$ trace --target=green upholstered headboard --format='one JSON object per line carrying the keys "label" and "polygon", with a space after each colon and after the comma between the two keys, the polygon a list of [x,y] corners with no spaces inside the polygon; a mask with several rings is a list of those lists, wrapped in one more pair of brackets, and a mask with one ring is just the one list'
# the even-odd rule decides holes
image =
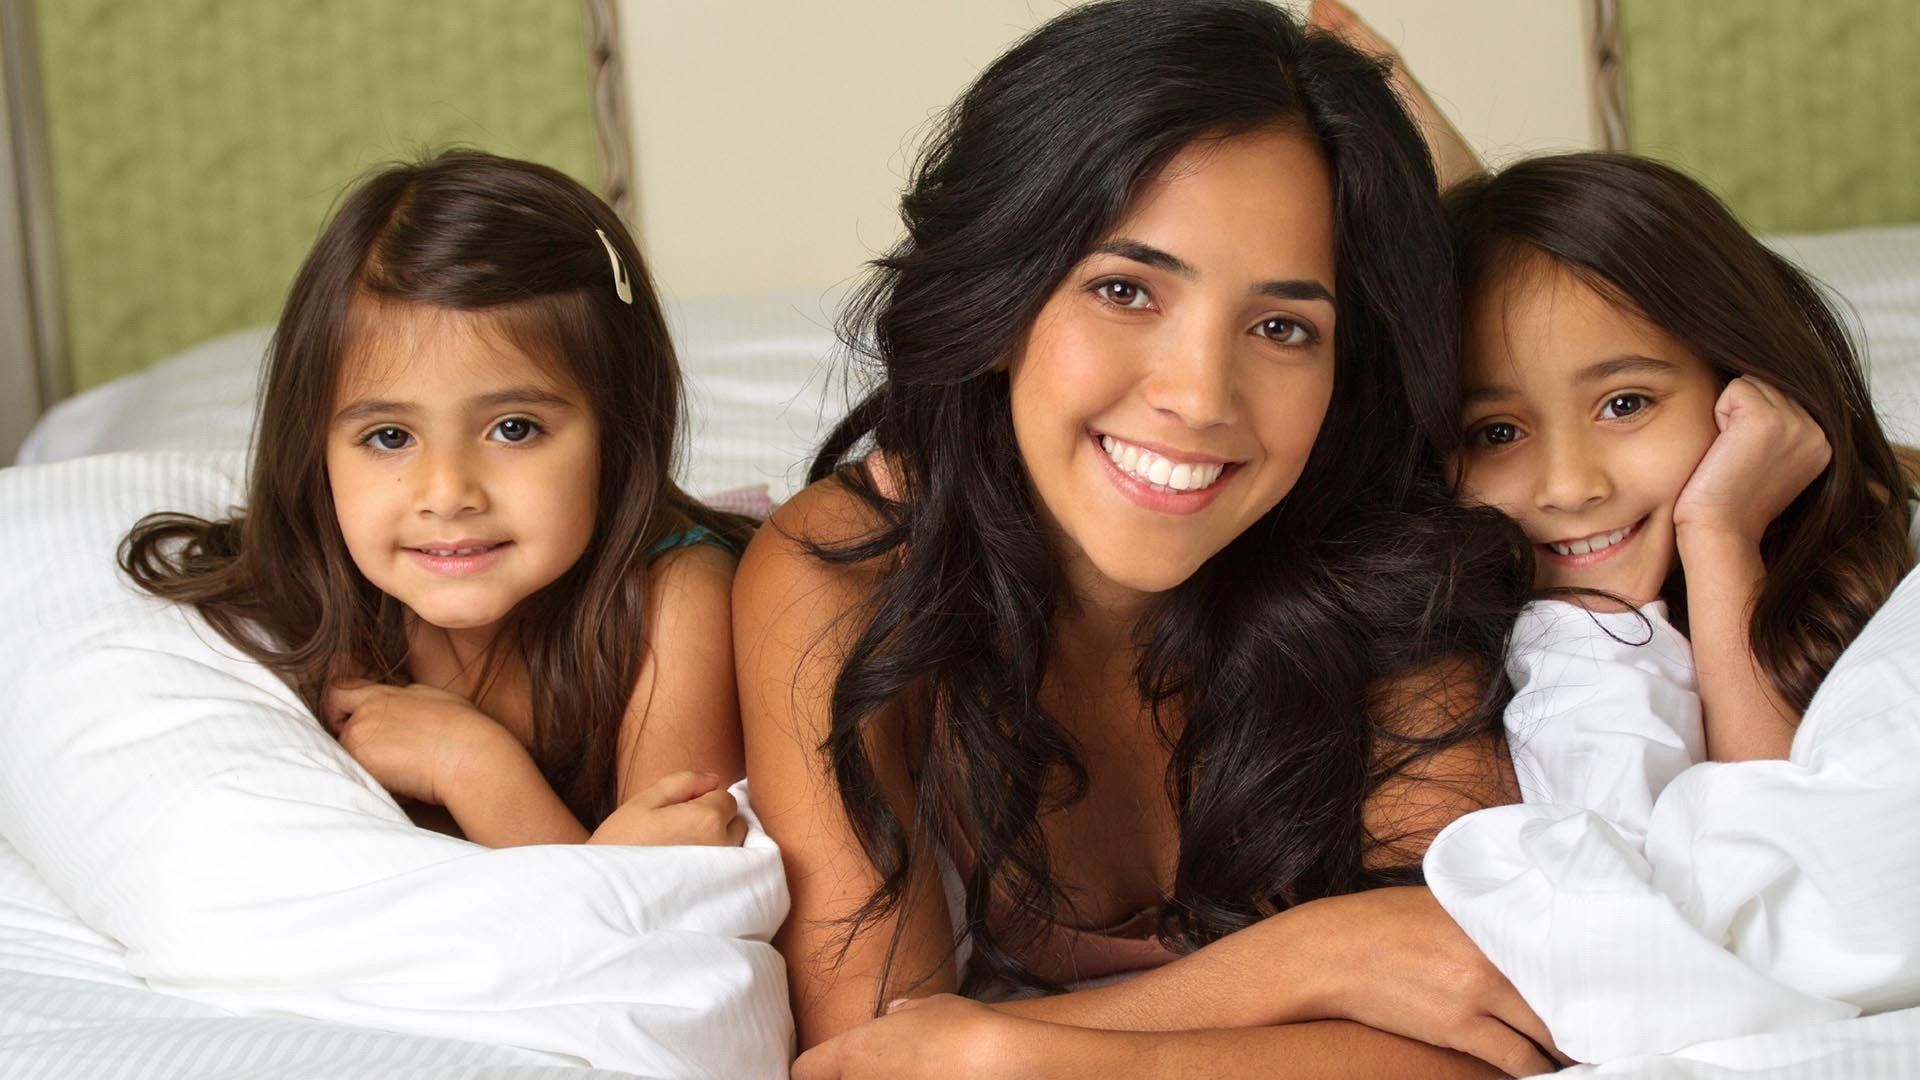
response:
{"label": "green upholstered headboard", "polygon": [[33,10],[57,253],[60,329],[70,389],[79,390],[133,370],[222,332],[273,321],[295,270],[333,205],[357,176],[382,163],[460,144],[549,163],[601,191],[586,20],[593,4],[545,0],[40,0]]}
{"label": "green upholstered headboard", "polygon": [[1920,4],[1910,0],[1616,0],[1598,5],[1600,26],[1617,17],[1618,51],[1623,69],[1626,147],[1677,164],[1715,190],[1754,230],[1776,232],[1920,221]]}

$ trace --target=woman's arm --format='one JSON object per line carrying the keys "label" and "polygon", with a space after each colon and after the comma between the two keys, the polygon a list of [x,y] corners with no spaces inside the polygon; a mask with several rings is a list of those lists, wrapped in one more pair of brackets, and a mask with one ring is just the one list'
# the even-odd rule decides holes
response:
{"label": "woman's arm", "polygon": [[[1507,1069],[1550,1067],[1527,1040],[1550,1046],[1548,1031],[1509,984],[1423,888],[1400,888],[1328,898],[1289,909],[1154,970],[1110,986],[996,1006],[1011,1015],[1088,1028],[1153,1031],[1262,1027],[1326,1019],[1347,1019],[1465,1052]],[[1417,862],[1436,833],[1465,812],[1518,799],[1511,765],[1496,734],[1489,734],[1417,761],[1375,790],[1363,814],[1369,833],[1386,841],[1370,856],[1375,865]],[[1442,663],[1394,681],[1377,698],[1374,706],[1402,732],[1417,737],[1449,730],[1474,707],[1484,681],[1470,664]]]}
{"label": "woman's arm", "polygon": [[[1499,1071],[1485,1062],[1348,1022],[1326,1021],[1278,1027],[1150,1032],[1096,1030],[1013,1017],[951,995],[925,999],[820,1044],[802,1055],[792,1068],[794,1080],[1133,1080],[1157,1080],[1174,1075],[1268,1080],[1406,1077],[1437,1080],[1497,1076]],[[1531,1075],[1548,1067],[1522,1064],[1513,1075]]]}
{"label": "woman's arm", "polygon": [[[873,568],[831,566],[810,555],[801,539],[836,543],[871,527],[866,509],[835,480],[813,485],[784,505],[754,539],[742,559],[734,590],[733,627],[747,766],[755,812],[781,849],[792,898],[791,914],[775,941],[785,956],[799,1042],[803,1049],[868,1020],[885,996],[951,991],[956,981],[951,955],[952,926],[935,869],[924,865],[900,909],[868,924],[857,938],[847,941],[845,922],[881,884],[853,831],[821,747],[829,731],[831,691],[848,645],[860,629],[858,611],[876,582]],[[898,717],[884,717],[869,728],[868,743],[884,794],[903,821],[911,821],[912,792]],[[891,948],[893,982],[882,986]]]}

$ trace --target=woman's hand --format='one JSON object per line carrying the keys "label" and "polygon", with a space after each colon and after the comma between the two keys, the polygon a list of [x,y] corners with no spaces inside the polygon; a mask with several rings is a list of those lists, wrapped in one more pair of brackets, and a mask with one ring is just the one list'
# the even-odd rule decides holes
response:
{"label": "woman's hand", "polygon": [[1553,1071],[1560,1056],[1544,1023],[1424,887],[1378,889],[1310,902],[1292,911],[1319,924],[1301,929],[1296,940],[1316,950],[1316,965],[1325,981],[1318,995],[1327,1018],[1349,1019],[1377,1029],[1472,1055],[1515,1077]]}
{"label": "woman's hand", "polygon": [[949,993],[896,1002],[885,1016],[870,1020],[824,1041],[802,1054],[792,1067],[791,1080],[961,1080],[974,1076],[1013,1080],[1025,1075],[1005,1053],[1007,1033],[1019,1025],[1035,1026],[1035,1022],[1006,1016],[982,1004]]}
{"label": "woman's hand", "polygon": [[590,843],[654,846],[683,845],[740,846],[748,828],[739,814],[736,800],[728,793],[726,780],[716,774],[686,771],[670,774],[638,793],[610,814],[589,839]]}
{"label": "woman's hand", "polygon": [[344,748],[394,796],[444,806],[459,774],[505,740],[519,746],[510,733],[460,695],[427,685],[393,686],[355,678],[341,678],[329,685],[327,726]]}
{"label": "woman's hand", "polygon": [[1692,539],[1731,539],[1757,546],[1770,523],[1825,470],[1833,455],[1826,436],[1804,409],[1771,386],[1751,377],[1734,378],[1720,395],[1714,412],[1719,433],[1679,496],[1673,512],[1684,564],[1686,547]]}

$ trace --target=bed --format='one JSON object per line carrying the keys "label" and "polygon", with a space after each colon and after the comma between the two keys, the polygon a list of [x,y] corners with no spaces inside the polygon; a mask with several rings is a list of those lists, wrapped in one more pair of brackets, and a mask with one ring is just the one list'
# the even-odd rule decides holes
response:
{"label": "bed", "polygon": [[[25,1080],[94,1076],[144,1079],[205,1076],[511,1078],[711,1075],[713,1066],[592,1068],[593,1054],[467,1022],[383,1022],[377,1010],[300,996],[309,988],[281,986],[277,1004],[238,1006],[247,995],[208,989],[190,953],[160,959],[96,928],[104,918],[135,919],[101,892],[52,887],[50,876],[84,883],[91,868],[57,851],[58,830],[35,823],[35,852],[0,839],[0,1074]],[[684,487],[697,494],[776,504],[802,486],[808,454],[851,399],[832,320],[845,286],[669,298],[668,316],[689,386],[690,425],[675,470]],[[19,465],[101,462],[95,476],[121,477],[113,462],[164,461],[161,485],[192,482],[211,506],[232,497],[252,430],[257,382],[270,331],[255,326],[222,333],[59,400],[42,415],[17,453]],[[1774,234],[1769,242],[1833,290],[1861,342],[1876,403],[1890,436],[1920,445],[1920,224]],[[1695,1047],[1678,1054],[1580,1068],[1579,1075],[1659,1077],[1903,1076],[1920,1057],[1920,1014],[1905,1012]],[[784,1002],[784,988],[763,974],[722,989],[749,1003],[705,1032],[718,1061],[748,1041],[769,1047],[780,1040],[779,1018],[760,1015],[769,1001]],[[776,903],[768,897],[713,934],[719,952],[764,958]],[[598,124],[598,148],[610,193],[621,193],[631,156],[610,121]],[[16,666],[40,641],[21,631],[0,641]],[[764,1051],[741,1077],[785,1075]],[[1617,31],[1618,5],[1601,2],[1596,29]],[[596,100],[599,122],[618,112],[617,93]],[[208,922],[201,944],[244,927]],[[386,822],[374,792],[361,792],[370,815]],[[342,957],[300,955],[319,971]],[[1628,145],[1622,103],[1614,103],[1621,145]],[[740,871],[768,882],[763,861]],[[594,85],[603,87],[608,57],[600,56]],[[86,897],[90,911],[79,911],[61,895]],[[134,921],[125,935],[135,939],[151,924]],[[47,742],[35,752],[62,753],[66,748]]]}

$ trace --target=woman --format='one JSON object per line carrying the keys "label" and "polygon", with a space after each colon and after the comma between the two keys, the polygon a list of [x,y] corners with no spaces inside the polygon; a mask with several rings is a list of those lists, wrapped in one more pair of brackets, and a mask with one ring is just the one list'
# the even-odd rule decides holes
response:
{"label": "woman", "polygon": [[[1431,164],[1377,66],[1329,36],[1308,35],[1263,0],[1115,0],[1059,16],[995,63],[957,103],[902,204],[908,229],[847,318],[884,377],[827,441],[809,488],[780,510],[744,556],[735,588],[736,644],[753,804],[785,855],[795,907],[782,936],[803,1049],[796,1076],[1158,1075],[1204,1061],[1215,1075],[1473,1075],[1550,1068],[1539,1021],[1417,887],[1419,857],[1432,834],[1464,811],[1514,797],[1498,738],[1503,636],[1525,594],[1528,551],[1506,522],[1451,506],[1435,463],[1455,445],[1456,307]],[[944,992],[1040,989],[1138,971],[1128,982],[987,1008]]]}

